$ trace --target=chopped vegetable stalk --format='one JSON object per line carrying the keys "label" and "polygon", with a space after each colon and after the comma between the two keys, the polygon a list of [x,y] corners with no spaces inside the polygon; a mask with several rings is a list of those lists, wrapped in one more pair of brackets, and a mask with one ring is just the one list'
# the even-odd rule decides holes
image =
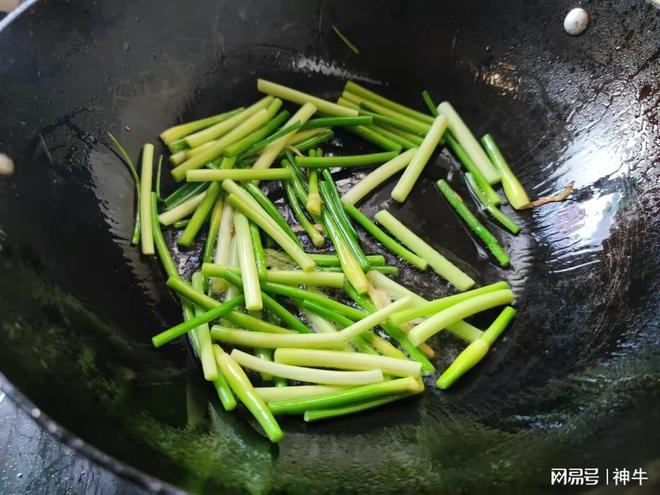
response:
{"label": "chopped vegetable stalk", "polygon": [[390,131],[381,126],[374,125],[369,127],[374,131],[391,140],[397,143],[404,149],[410,149],[417,148],[418,144]]}
{"label": "chopped vegetable stalk", "polygon": [[395,102],[376,93],[352,81],[348,81],[345,85],[345,90],[363,98],[368,99],[381,105],[392,109],[400,113],[429,124],[432,124],[433,118],[425,114]]}
{"label": "chopped vegetable stalk", "polygon": [[451,149],[461,163],[465,168],[467,172],[471,174],[478,186],[488,199],[488,203],[497,206],[501,204],[501,199],[485,177],[476,166],[472,160],[451,133],[446,133],[445,139],[447,144]]}
{"label": "chopped vegetable stalk", "polygon": [[[397,117],[389,116],[395,114],[384,115],[371,109],[378,108],[368,102],[364,101],[361,105],[358,105],[361,115],[370,116],[374,119],[374,125],[370,127],[379,129],[384,125],[399,129],[403,131],[411,133],[414,135],[421,135],[425,134],[425,130],[421,130],[427,126],[416,121],[411,124],[408,118],[399,114]],[[351,94],[350,98],[355,98],[355,96]],[[384,109],[387,113],[388,109]]]}
{"label": "chopped vegetable stalk", "polygon": [[501,177],[503,189],[508,200],[512,207],[519,209],[527,205],[530,201],[528,196],[521,184],[511,170],[506,160],[494,140],[490,134],[487,134],[482,137],[481,142],[492,164],[499,173]]}
{"label": "chopped vegetable stalk", "polygon": [[188,182],[221,181],[227,179],[238,181],[267,180],[280,180],[290,178],[291,173],[288,169],[280,168],[275,169],[258,170],[250,169],[208,170],[210,169],[195,170],[191,170],[186,173],[186,179]]}
{"label": "chopped vegetable stalk", "polygon": [[[424,301],[410,309],[397,314],[392,317],[392,321],[397,324],[421,318],[425,318],[433,315],[453,305],[477,296],[501,290],[506,290],[510,288],[507,282],[501,281],[489,285],[450,296],[430,301]],[[372,272],[367,275],[371,283],[375,285]]]}
{"label": "chopped vegetable stalk", "polygon": [[427,261],[434,271],[451,283],[460,291],[466,290],[473,286],[475,282],[471,278],[410,230],[406,226],[384,209],[375,215],[376,220],[405,245],[418,255]]}
{"label": "chopped vegetable stalk", "polygon": [[310,168],[343,167],[349,167],[379,164],[390,160],[397,156],[398,152],[394,151],[387,151],[378,153],[355,155],[335,156],[311,157],[299,156],[295,158],[296,165],[303,167]]}
{"label": "chopped vegetable stalk", "polygon": [[251,134],[230,145],[224,150],[223,155],[227,157],[236,156],[247,151],[254,145],[258,143],[262,140],[270,136],[280,128],[289,117],[290,113],[286,110],[280,112],[271,120],[262,127]]}
{"label": "chopped vegetable stalk", "polygon": [[421,371],[421,364],[417,362],[401,359],[359,353],[327,350],[313,350],[280,348],[275,351],[274,362],[292,365],[351,370],[371,370],[378,369],[384,374],[400,377],[411,376],[418,376]]}
{"label": "chopped vegetable stalk", "polygon": [[[264,275],[263,280],[274,283],[294,286],[301,285],[324,287],[342,288],[345,281],[344,273],[318,272],[306,272],[299,270],[267,270]],[[216,264],[206,263],[202,267],[204,275],[217,277],[222,275],[224,271],[229,270],[233,272],[240,273],[240,271]]]}
{"label": "chopped vegetable stalk", "polygon": [[407,198],[424,169],[428,161],[438,145],[447,126],[447,119],[443,116],[437,116],[430,129],[425,136],[423,141],[419,148],[412,158],[392,192],[391,197],[399,202],[404,202]]}
{"label": "chopped vegetable stalk", "polygon": [[338,189],[332,175],[328,169],[324,169],[322,172],[325,182],[329,185],[327,186],[329,195],[329,200],[335,204],[335,208],[333,214],[338,221],[344,224],[346,230],[357,240],[359,240],[359,235],[346,213],[344,212],[341,204],[341,200]]}
{"label": "chopped vegetable stalk", "polygon": [[210,310],[196,317],[189,321],[183,322],[173,327],[158,334],[152,338],[152,342],[155,347],[159,347],[181,336],[203,324],[221,317],[236,307],[244,302],[243,296],[239,296]]}
{"label": "chopped vegetable stalk", "polygon": [[287,147],[297,150],[299,152],[303,152],[327,141],[333,138],[334,132],[329,129],[323,130],[308,138],[307,139],[296,142],[295,138],[299,135],[316,132],[317,128],[294,135]]}
{"label": "chopped vegetable stalk", "polygon": [[501,177],[497,170],[495,169],[476,139],[467,126],[449,102],[444,101],[437,107],[438,113],[447,117],[449,129],[458,142],[465,151],[477,168],[485,178],[489,184],[494,184],[500,181]]}
{"label": "chopped vegetable stalk", "polygon": [[205,242],[202,257],[202,263],[211,262],[213,259],[219,231],[223,214],[224,206],[224,202],[222,197],[219,197],[214,204],[210,217],[208,234]]}
{"label": "chopped vegetable stalk", "polygon": [[[278,156],[286,147],[294,135],[290,134],[283,136],[265,147],[252,167],[252,168],[257,170],[269,168]],[[292,116],[286,124],[287,127],[297,122],[304,124],[316,112],[317,107],[310,103],[306,103]]]}
{"label": "chopped vegetable stalk", "polygon": [[167,245],[164,238],[158,221],[157,202],[156,193],[151,193],[151,217],[152,227],[155,249],[159,259],[168,277],[179,277],[179,275],[175,265],[172,259]]}
{"label": "chopped vegetable stalk", "polygon": [[285,400],[317,396],[346,389],[344,388],[346,387],[322,385],[300,385],[296,386],[290,386],[285,388],[279,387],[256,387],[255,390],[260,397],[266,402],[270,402],[278,400]]}
{"label": "chopped vegetable stalk", "polygon": [[393,253],[415,266],[423,270],[427,269],[428,262],[402,246],[389,236],[372,222],[358,209],[352,205],[347,203],[343,203],[344,210],[352,217],[370,234],[384,246]]}
{"label": "chopped vegetable stalk", "polygon": [[[193,331],[196,337],[197,347],[197,351],[203,370],[205,379],[209,381],[214,381],[218,379],[218,371],[212,348],[212,343],[210,335],[208,323],[203,323]],[[203,276],[200,272],[195,272],[192,277],[192,288],[198,292],[203,293],[204,290],[203,285],[204,285]],[[195,305],[194,312],[195,316],[200,316],[205,312],[203,308]]]}
{"label": "chopped vegetable stalk", "polygon": [[325,242],[324,238],[320,231],[310,221],[303,210],[295,193],[293,186],[290,181],[283,184],[289,205],[295,217],[299,224],[305,231],[314,245],[317,247],[322,247]]}
{"label": "chopped vegetable stalk", "polygon": [[171,225],[194,212],[199,205],[203,200],[205,196],[206,192],[201,192],[172,208],[162,213],[158,217],[160,224],[165,225]]}
{"label": "chopped vegetable stalk", "polygon": [[403,138],[407,141],[409,141],[415,144],[415,147],[418,147],[423,142],[423,137],[418,135],[413,134],[391,126],[383,125],[382,129],[386,130]]}
{"label": "chopped vegetable stalk", "polygon": [[[312,254],[310,255],[315,262],[317,266],[322,267],[335,266],[339,266],[340,262],[338,256],[331,254]],[[380,255],[366,255],[368,261],[372,267],[376,265],[385,265],[386,261],[384,256]]]}
{"label": "chopped vegetable stalk", "polygon": [[222,154],[226,147],[240,140],[268,122],[277,110],[276,106],[272,109],[261,109],[216,141],[204,151],[195,155],[173,169],[171,173],[175,180],[180,181],[186,177],[186,173],[190,170],[197,169],[217,158]]}
{"label": "chopped vegetable stalk", "polygon": [[265,254],[262,243],[260,229],[256,224],[250,222],[250,230],[256,265],[258,275],[260,280],[265,280],[267,275],[267,263]]}
{"label": "chopped vegetable stalk", "polygon": [[383,149],[397,152],[401,151],[402,146],[398,143],[377,132],[370,126],[359,126],[345,127],[346,130],[362,138]]}
{"label": "chopped vegetable stalk", "polygon": [[263,209],[282,229],[297,245],[301,246],[301,243],[287,222],[277,208],[259,188],[253,184],[248,183],[243,186],[252,196]]}
{"label": "chopped vegetable stalk", "polygon": [[211,331],[212,337],[216,340],[234,345],[255,348],[277,348],[281,347],[311,349],[333,349],[345,347],[346,343],[381,323],[395,313],[410,305],[410,298],[405,298],[391,304],[384,308],[368,315],[339,332],[330,334],[319,334],[315,333],[305,334],[277,334],[237,330],[214,326]]}
{"label": "chopped vegetable stalk", "polygon": [[345,202],[353,205],[357,203],[368,194],[375,189],[392,176],[407,166],[417,150],[411,149],[400,154],[393,158],[365,176],[347,192],[340,198]]}
{"label": "chopped vegetable stalk", "polygon": [[[188,157],[188,154],[186,150],[183,150],[170,155],[169,157],[169,161],[172,166],[177,166],[184,162]],[[213,144],[211,143],[206,143],[209,144]]]}
{"label": "chopped vegetable stalk", "polygon": [[347,109],[338,105],[323,99],[262,79],[258,79],[257,86],[258,91],[301,105],[301,106],[311,104],[324,114],[336,116],[357,116],[358,112],[353,110]]}
{"label": "chopped vegetable stalk", "polygon": [[485,355],[496,339],[506,328],[515,315],[517,310],[509,306],[505,308],[480,338],[474,341],[459,354],[449,367],[439,378],[436,383],[437,387],[444,390],[448,388],[470,369],[476,365]]}
{"label": "chopped vegetable stalk", "polygon": [[195,211],[184,232],[178,242],[179,246],[191,247],[199,231],[209,215],[221,192],[221,188],[219,183],[213,183],[207,190],[203,199]]}
{"label": "chopped vegetable stalk", "polygon": [[432,98],[427,90],[423,90],[421,94],[422,98],[424,102],[427,106],[430,112],[433,117],[437,117],[438,115],[437,107],[436,106],[432,99]]}
{"label": "chopped vegetable stalk", "polygon": [[323,409],[308,410],[304,412],[304,421],[309,422],[349,415],[364,411],[385,405],[395,401],[403,399],[408,397],[413,394],[406,393],[401,394],[396,394],[392,396],[379,399],[369,400],[346,406]]}
{"label": "chopped vegetable stalk", "polygon": [[139,196],[141,227],[140,234],[141,250],[144,255],[151,255],[155,254],[153,234],[151,218],[151,195],[152,189],[153,167],[154,148],[152,144],[145,144],[143,148],[141,163],[140,186],[140,198]]}
{"label": "chopped vegetable stalk", "polygon": [[141,206],[140,199],[140,180],[134,163],[125,149],[119,142],[115,136],[111,133],[108,133],[108,135],[115,145],[122,160],[128,169],[133,178],[136,191],[137,204],[135,210],[134,230],[131,239],[131,245],[137,245],[140,241],[140,210]]}
{"label": "chopped vegetable stalk", "polygon": [[[225,266],[229,264],[230,260],[232,240],[234,236],[234,210],[232,204],[225,204],[217,236],[216,249],[214,258],[214,262]],[[212,292],[216,294],[221,294],[226,288],[226,283],[224,279],[220,278],[213,278],[211,284]],[[207,276],[210,274],[203,273]]]}
{"label": "chopped vegetable stalk", "polygon": [[349,282],[358,293],[362,294],[367,292],[369,285],[367,280],[358,262],[354,257],[353,254],[348,246],[344,237],[341,233],[338,226],[333,218],[324,211],[324,223],[327,229],[327,232],[334,246],[340,260],[341,267]]}
{"label": "chopped vegetable stalk", "polygon": [[333,30],[341,40],[353,53],[358,54],[359,54],[359,50],[356,45],[352,42],[333,24],[332,27]]}
{"label": "chopped vegetable stalk", "polygon": [[182,185],[170,195],[163,199],[164,210],[167,211],[179,205],[185,201],[198,194],[205,191],[210,184],[206,183],[186,184],[188,183]]}
{"label": "chopped vegetable stalk", "polygon": [[424,389],[424,384],[419,380],[412,377],[406,377],[380,383],[350,388],[320,396],[268,402],[268,406],[274,415],[295,414],[301,414],[307,411],[337,407],[353,404],[380,397],[404,393],[421,393]]}
{"label": "chopped vegetable stalk", "polygon": [[234,223],[236,232],[237,248],[245,298],[246,308],[249,311],[260,311],[263,307],[259,278],[257,271],[249,223],[246,217],[240,213],[234,214]]}
{"label": "chopped vegetable stalk", "polygon": [[504,249],[490,231],[484,226],[479,221],[465,205],[461,197],[451,188],[447,182],[441,179],[436,183],[440,191],[456,212],[468,226],[482,241],[501,266],[506,267],[510,265],[510,260]]}
{"label": "chopped vegetable stalk", "polygon": [[[383,375],[380,369],[370,369],[366,371],[344,371],[324,370],[266,361],[236,349],[231,352],[231,357],[243,367],[256,371],[269,373],[269,374],[303,382],[330,385],[340,385],[344,386],[353,385],[363,385],[382,382],[384,380]],[[346,353],[356,355],[356,353]]]}
{"label": "chopped vegetable stalk", "polygon": [[214,345],[214,351],[217,362],[221,369],[222,374],[226,379],[235,394],[239,399],[248,409],[259,423],[271,442],[277,443],[283,438],[283,434],[277,422],[263,400],[258,395],[246,375],[238,364],[218,346]]}
{"label": "chopped vegetable stalk", "polygon": [[267,108],[275,99],[267,96],[247,108],[227,119],[197,132],[190,134],[185,137],[186,142],[190,148],[195,148],[219,138],[225,135],[249,118],[263,109]]}
{"label": "chopped vegetable stalk", "polygon": [[348,91],[344,91],[341,97],[368,110],[392,119],[389,123],[396,121],[400,128],[421,134],[428,132],[430,126],[426,123],[406,115],[368,99],[356,95]]}
{"label": "chopped vegetable stalk", "polygon": [[312,271],[315,266],[313,261],[279,226],[246,191],[230,180],[224,180],[223,187],[230,193],[229,202],[263,230],[289,254],[304,271]]}
{"label": "chopped vegetable stalk", "polygon": [[514,234],[514,235],[519,233],[521,229],[516,223],[503,212],[491,203],[489,199],[481,189],[476,182],[473,175],[468,172],[465,175],[468,187],[472,193],[477,199],[478,203],[496,220],[504,227]]}
{"label": "chopped vegetable stalk", "polygon": [[318,218],[321,214],[322,201],[319,192],[318,171],[314,169],[309,171],[308,200],[307,198],[306,209],[311,215]]}
{"label": "chopped vegetable stalk", "polygon": [[239,108],[213,116],[190,122],[171,127],[160,134],[160,137],[163,142],[168,145],[193,133],[200,130],[227,120],[244,110],[243,106]]}
{"label": "chopped vegetable stalk", "polygon": [[408,335],[409,340],[415,345],[422,343],[435,334],[455,322],[491,308],[511,303],[514,296],[510,290],[507,289],[503,290],[499,290],[479,295],[453,305],[433,315],[415,327]]}
{"label": "chopped vegetable stalk", "polygon": [[283,126],[281,129],[250,147],[245,153],[247,156],[255,154],[260,150],[264,148],[268,145],[278,140],[282,137],[287,135],[293,133],[302,127],[302,124],[299,122],[293,122],[288,125]]}
{"label": "chopped vegetable stalk", "polygon": [[353,117],[322,117],[309,120],[302,128],[307,129],[338,127],[343,127],[361,125],[369,125],[373,123],[373,117],[365,115]]}

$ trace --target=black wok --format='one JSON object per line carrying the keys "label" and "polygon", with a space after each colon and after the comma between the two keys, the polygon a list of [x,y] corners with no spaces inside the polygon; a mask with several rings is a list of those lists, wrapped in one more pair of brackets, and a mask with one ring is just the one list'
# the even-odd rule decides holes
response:
{"label": "black wok", "polygon": [[[658,182],[659,26],[657,9],[643,1],[589,1],[592,24],[582,37],[564,35],[561,20],[573,3],[510,0],[494,2],[338,1],[66,1],[44,0],[29,8],[0,33],[0,151],[14,158],[16,173],[0,177],[0,385],[41,424],[92,459],[156,491],[335,493],[548,493],[565,489],[549,486],[551,467],[646,468],[648,493],[657,490],[660,465],[658,320],[660,263]],[[421,109],[418,91],[427,87],[436,99],[450,99],[478,135],[492,131],[521,180],[534,197],[554,192],[574,180],[575,192],[569,201],[516,215],[525,232],[516,239],[498,232],[513,254],[513,270],[497,270],[441,200],[430,179],[447,176],[463,191],[452,157],[440,153],[409,201],[400,208],[387,202],[390,185],[371,197],[363,207],[369,213],[386,204],[483,283],[503,277],[515,287],[519,317],[484,362],[449,393],[430,388],[421,398],[345,420],[308,425],[296,418],[283,422],[287,438],[278,446],[269,445],[244,414],[224,414],[201,379],[184,341],[156,351],[148,341],[154,332],[179,321],[178,309],[155,259],[143,259],[129,243],[134,190],[128,173],[107,146],[106,132],[115,132],[134,154],[165,127],[256,99],[256,77],[263,77],[334,98],[347,77],[375,85],[385,94]],[[440,279],[403,270],[402,281],[430,296],[449,291]],[[440,370],[460,348],[447,336],[435,340]],[[351,53],[331,31],[335,23],[362,48],[359,57]],[[196,263],[194,251],[179,256],[181,267]]]}

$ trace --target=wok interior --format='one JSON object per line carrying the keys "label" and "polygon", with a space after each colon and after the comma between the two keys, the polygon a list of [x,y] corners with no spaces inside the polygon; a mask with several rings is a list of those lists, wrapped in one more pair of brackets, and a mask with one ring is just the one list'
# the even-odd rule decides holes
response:
{"label": "wok interior", "polygon": [[[358,8],[348,2],[199,2],[193,12],[174,1],[160,2],[157,12],[147,3],[121,1],[91,9],[75,0],[66,8],[46,0],[0,34],[0,41],[14,50],[0,55],[5,87],[0,109],[0,148],[18,164],[15,176],[0,178],[0,295],[0,372],[38,408],[76,436],[134,469],[126,473],[144,482],[138,471],[191,491],[379,492],[491,492],[496,487],[527,489],[547,484],[549,466],[645,464],[657,457],[657,340],[658,206],[652,190],[653,133],[644,122],[657,118],[657,97],[650,6],[592,5],[593,26],[582,39],[561,34],[562,5],[465,2],[449,5],[409,2],[362,2]],[[126,170],[107,147],[106,131],[116,133],[132,153],[172,123],[209,115],[255,100],[257,76],[334,99],[347,78],[373,85],[386,95],[421,109],[420,90],[426,87],[437,100],[450,100],[478,135],[492,131],[531,196],[546,195],[574,180],[576,192],[570,201],[516,214],[524,229],[518,238],[496,232],[512,254],[512,270],[498,270],[434,190],[433,180],[448,175],[463,194],[456,163],[446,152],[440,153],[403,207],[389,202],[390,183],[361,205],[368,215],[386,206],[483,283],[504,279],[513,286],[520,315],[483,363],[448,393],[429,386],[423,396],[359,416],[308,426],[298,418],[284,419],[285,441],[276,448],[260,435],[246,414],[225,414],[220,408],[183,342],[155,351],[148,340],[156,331],[179,322],[178,305],[167,290],[157,261],[140,257],[130,241],[134,189]],[[450,292],[440,278],[403,267],[399,281],[430,298]],[[435,340],[438,370],[444,369],[461,347],[443,334]],[[361,47],[355,57],[330,31],[335,23]],[[198,264],[197,251],[178,252],[177,261],[185,272]],[[345,150],[361,149],[348,137]],[[344,189],[353,180],[348,175],[338,182]]]}

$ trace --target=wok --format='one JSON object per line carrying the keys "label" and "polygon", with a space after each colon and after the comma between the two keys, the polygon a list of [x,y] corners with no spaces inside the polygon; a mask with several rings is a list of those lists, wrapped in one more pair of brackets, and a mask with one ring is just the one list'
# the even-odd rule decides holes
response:
{"label": "wok", "polygon": [[[66,1],[45,0],[32,5],[0,32],[0,150],[15,160],[15,174],[0,176],[0,385],[44,427],[89,458],[157,492],[240,493],[547,493],[566,490],[549,484],[551,467],[646,468],[651,478],[641,490],[657,491],[660,465],[658,317],[659,293],[658,110],[659,11],[644,1],[589,1],[592,24],[582,37],[568,37],[562,30],[562,19],[573,3],[509,0],[496,2],[336,1]],[[134,189],[128,173],[108,146],[107,131],[117,134],[134,156],[165,127],[255,100],[257,76],[334,98],[345,79],[354,79],[418,109],[420,89],[453,103],[477,135],[492,131],[531,196],[547,195],[574,181],[576,190],[569,201],[515,214],[525,230],[516,238],[497,232],[512,254],[513,269],[497,270],[433,189],[433,179],[447,176],[464,193],[451,155],[440,153],[403,207],[388,202],[390,185],[377,192],[362,206],[368,214],[386,205],[482,283],[504,278],[515,288],[519,317],[484,361],[448,393],[429,387],[422,397],[347,419],[308,425],[295,417],[282,422],[287,438],[276,447],[261,436],[246,414],[225,414],[204,382],[184,340],[156,351],[150,344],[152,334],[179,321],[179,310],[156,260],[144,258],[130,244]],[[403,270],[400,280],[429,296],[449,293],[441,279]],[[460,349],[448,336],[434,340],[441,371]],[[331,31],[337,24],[362,50],[356,57]],[[179,266],[188,271],[197,261],[195,251],[177,253]]]}

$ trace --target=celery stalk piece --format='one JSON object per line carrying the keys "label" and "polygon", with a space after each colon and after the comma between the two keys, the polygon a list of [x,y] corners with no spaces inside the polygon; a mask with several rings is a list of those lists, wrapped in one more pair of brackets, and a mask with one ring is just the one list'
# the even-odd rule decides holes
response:
{"label": "celery stalk piece", "polygon": [[249,169],[231,169],[225,170],[219,169],[215,170],[211,169],[191,170],[186,173],[186,179],[188,182],[221,181],[228,179],[239,181],[264,180],[281,180],[290,178],[291,173],[288,169],[282,168],[259,170]]}
{"label": "celery stalk piece", "polygon": [[158,201],[156,193],[151,193],[151,218],[155,249],[159,259],[168,277],[179,277],[178,272],[170,253],[162,233],[158,219],[157,203]]}
{"label": "celery stalk piece", "polygon": [[324,409],[314,409],[305,411],[303,417],[305,422],[310,422],[333,418],[357,413],[385,405],[395,401],[403,399],[413,395],[409,393],[402,393],[384,397],[385,398],[364,401],[349,405]]}
{"label": "celery stalk piece", "polygon": [[[295,134],[288,134],[271,143],[263,149],[252,168],[257,170],[269,168],[278,156],[290,142]],[[305,103],[289,120],[285,125],[285,128],[297,122],[304,124],[316,112],[317,107],[310,103]]]}
{"label": "celery stalk piece", "polygon": [[418,255],[427,261],[434,271],[451,283],[460,291],[467,290],[475,284],[475,281],[453,264],[427,243],[415,234],[402,223],[388,212],[383,210],[375,215],[376,220],[405,245]]}
{"label": "celery stalk piece", "polygon": [[322,99],[263,79],[258,79],[257,86],[258,91],[301,105],[312,104],[322,113],[334,116],[343,116],[354,117],[358,115],[357,111],[345,108],[331,102]]}
{"label": "celery stalk piece", "polygon": [[199,205],[204,199],[206,191],[199,193],[176,206],[160,214],[158,218],[160,223],[161,224],[166,226],[171,225],[194,212]]}
{"label": "celery stalk piece", "polygon": [[479,186],[471,173],[467,172],[465,176],[468,187],[472,193],[477,199],[478,203],[502,226],[509,230],[512,234],[517,235],[521,229],[512,219],[490,202],[489,199]]}
{"label": "celery stalk piece", "polygon": [[[198,355],[201,363],[205,379],[209,381],[214,381],[218,379],[218,368],[213,354],[212,345],[208,323],[203,323],[193,331],[196,337]],[[204,286],[203,275],[199,272],[195,272],[192,277],[192,286],[194,290],[200,293],[204,291],[203,284]],[[194,316],[200,316],[206,311],[202,307],[195,305],[194,312]]]}
{"label": "celery stalk piece", "polygon": [[243,367],[256,371],[269,373],[274,376],[278,376],[293,380],[310,383],[315,383],[327,385],[355,386],[381,382],[384,380],[382,371],[376,368],[362,371],[346,371],[324,370],[313,368],[297,366],[264,360],[239,350],[234,349],[231,354],[232,358]]}
{"label": "celery stalk piece", "polygon": [[258,311],[264,308],[261,293],[259,278],[257,271],[249,223],[246,217],[240,213],[234,214],[234,221],[237,243],[238,258],[241,271],[246,308],[249,311]]}
{"label": "celery stalk piece", "polygon": [[299,385],[297,386],[290,386],[285,388],[281,387],[256,387],[255,390],[260,397],[266,402],[269,402],[279,400],[285,400],[316,396],[338,391],[345,390],[345,387],[338,386],[318,385]]}
{"label": "celery stalk piece", "polygon": [[426,123],[432,124],[434,118],[393,101],[352,81],[348,81],[345,85],[345,89],[350,92],[363,98],[368,99],[397,111],[398,112]]}
{"label": "celery stalk piece", "polygon": [[438,145],[443,134],[447,127],[447,119],[441,115],[435,119],[430,129],[426,134],[422,143],[406,168],[391,194],[392,198],[399,202],[404,202],[412,190],[424,169],[428,161]]}
{"label": "celery stalk piece", "polygon": [[253,133],[230,145],[224,150],[223,155],[227,157],[236,156],[240,154],[245,153],[255,144],[268,137],[281,128],[290,115],[290,113],[286,110],[282,110],[271,120]]}
{"label": "celery stalk piece", "polygon": [[141,229],[140,234],[141,250],[144,255],[154,255],[155,251],[152,226],[151,217],[151,199],[153,172],[153,166],[154,148],[152,144],[146,143],[143,148],[141,163],[140,184],[140,193],[139,197],[140,207],[140,219]]}
{"label": "celery stalk piece", "polygon": [[479,295],[453,305],[433,315],[415,327],[407,336],[413,345],[418,345],[456,321],[458,321],[491,308],[511,303],[514,297],[513,292],[507,289],[503,290],[499,290]]}
{"label": "celery stalk piece", "polygon": [[239,108],[213,116],[171,127],[161,133],[160,137],[163,142],[168,145],[189,135],[195,132],[226,120],[244,110],[243,106]]}
{"label": "celery stalk piece", "polygon": [[495,169],[485,153],[472,133],[450,103],[445,101],[439,104],[437,108],[439,113],[447,118],[449,129],[483,175],[490,184],[494,184],[500,181],[501,177],[497,170]]}
{"label": "celery stalk piece", "polygon": [[384,152],[356,155],[310,157],[300,156],[295,157],[295,162],[299,167],[310,168],[343,167],[354,167],[367,165],[380,164],[389,161],[397,156],[399,152],[393,151],[387,151]]}
{"label": "celery stalk piece", "polygon": [[528,195],[516,177],[511,170],[507,162],[499,148],[490,134],[487,134],[482,137],[481,141],[492,163],[500,174],[502,181],[502,185],[506,196],[510,204],[516,209],[520,209],[529,204],[530,202]]}
{"label": "celery stalk piece", "polygon": [[193,214],[191,219],[178,242],[179,245],[185,247],[191,247],[198,233],[211,212],[221,192],[221,188],[219,183],[213,183],[207,190],[203,199]]}

